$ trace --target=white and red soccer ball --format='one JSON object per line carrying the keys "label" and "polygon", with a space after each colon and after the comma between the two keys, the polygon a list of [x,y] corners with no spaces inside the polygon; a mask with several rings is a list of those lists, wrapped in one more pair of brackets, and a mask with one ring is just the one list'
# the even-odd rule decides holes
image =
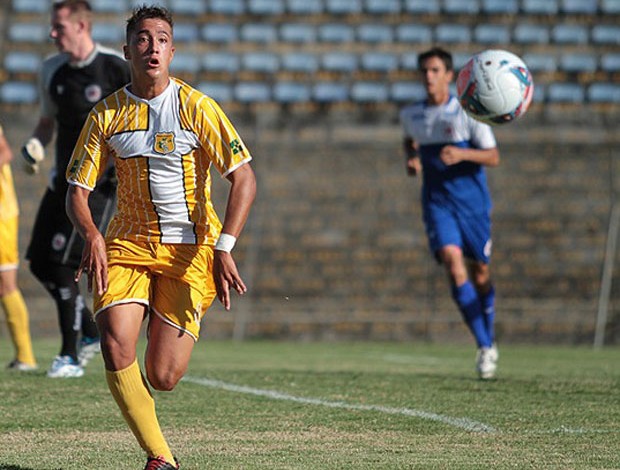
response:
{"label": "white and red soccer ball", "polygon": [[486,50],[471,57],[458,74],[456,85],[458,98],[464,110],[475,119],[492,125],[505,124],[513,121],[525,113],[531,102],[534,90],[534,84],[531,74],[523,60],[513,53],[503,50]]}

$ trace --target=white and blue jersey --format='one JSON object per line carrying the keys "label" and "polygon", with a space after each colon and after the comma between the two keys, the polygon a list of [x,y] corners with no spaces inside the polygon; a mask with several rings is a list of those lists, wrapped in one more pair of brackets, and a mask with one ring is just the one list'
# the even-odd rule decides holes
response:
{"label": "white and blue jersey", "polygon": [[486,262],[490,254],[490,220],[491,200],[483,165],[471,162],[463,162],[453,165],[445,165],[440,158],[440,151],[444,146],[451,145],[463,148],[488,149],[496,147],[496,140],[490,127],[469,117],[463,110],[455,97],[451,96],[448,102],[439,106],[429,105],[426,101],[416,103],[403,108],[400,114],[400,118],[405,134],[417,143],[423,169],[422,202],[427,233],[433,253],[448,244],[455,244],[462,247],[466,256]]}

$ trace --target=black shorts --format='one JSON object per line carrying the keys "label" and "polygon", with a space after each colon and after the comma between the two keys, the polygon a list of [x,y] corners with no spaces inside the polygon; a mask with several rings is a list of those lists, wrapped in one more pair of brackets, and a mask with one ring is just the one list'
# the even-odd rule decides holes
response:
{"label": "black shorts", "polygon": [[[78,268],[80,263],[84,244],[81,237],[74,228],[70,220],[66,214],[65,191],[54,191],[48,188],[39,207],[32,233],[31,241],[26,253],[26,258],[32,262],[52,263],[64,265],[74,268]],[[105,185],[101,188],[97,187],[90,195],[89,202],[93,220],[103,235],[116,209],[116,189]]]}

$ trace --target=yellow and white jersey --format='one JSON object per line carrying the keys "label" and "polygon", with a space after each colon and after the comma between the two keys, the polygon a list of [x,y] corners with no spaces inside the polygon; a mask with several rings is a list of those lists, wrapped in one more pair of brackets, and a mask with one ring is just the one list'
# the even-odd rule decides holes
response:
{"label": "yellow and white jersey", "polygon": [[[9,163],[0,166],[0,219],[7,219],[15,217],[18,215],[18,204],[13,181],[11,168]],[[3,130],[0,125],[0,135],[3,135]]]}
{"label": "yellow and white jersey", "polygon": [[163,93],[151,100],[146,100],[133,95],[125,86],[96,105],[87,118],[67,169],[67,182],[91,190],[95,187],[97,179],[104,173],[110,158],[114,159],[118,181],[118,210],[107,231],[107,239],[119,238],[140,241],[170,243],[214,244],[221,229],[221,224],[216,214],[210,197],[211,185],[210,168],[213,164],[223,178],[252,158],[233,126],[215,101],[178,79],[171,78],[169,85]]}

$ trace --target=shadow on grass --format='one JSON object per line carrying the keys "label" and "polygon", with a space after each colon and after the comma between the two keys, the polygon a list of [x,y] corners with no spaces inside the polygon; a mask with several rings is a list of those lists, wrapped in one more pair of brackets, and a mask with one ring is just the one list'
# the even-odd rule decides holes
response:
{"label": "shadow on grass", "polygon": [[24,467],[17,465],[9,465],[0,463],[0,470],[34,470],[33,468],[29,467]]}

